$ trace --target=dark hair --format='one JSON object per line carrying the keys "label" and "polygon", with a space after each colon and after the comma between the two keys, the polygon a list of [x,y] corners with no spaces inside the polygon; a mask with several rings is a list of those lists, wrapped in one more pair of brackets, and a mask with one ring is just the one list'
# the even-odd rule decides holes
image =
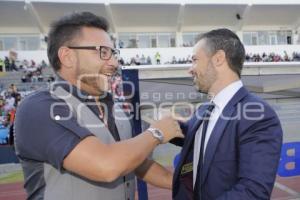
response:
{"label": "dark hair", "polygon": [[204,39],[205,39],[207,50],[210,54],[214,54],[219,50],[223,50],[225,53],[226,59],[230,68],[235,72],[237,73],[240,78],[241,76],[241,72],[242,70],[245,57],[245,50],[243,45],[239,38],[235,33],[228,29],[216,29],[200,35],[199,40]]}
{"label": "dark hair", "polygon": [[55,71],[59,70],[61,66],[61,63],[58,57],[58,51],[61,46],[66,45],[70,45],[74,38],[80,34],[82,27],[93,27],[101,29],[107,32],[109,28],[108,22],[105,18],[97,16],[92,13],[88,12],[80,12],[76,13],[72,13],[63,17],[56,21],[51,24],[50,30],[47,38],[47,42],[48,46],[47,51],[49,62]]}

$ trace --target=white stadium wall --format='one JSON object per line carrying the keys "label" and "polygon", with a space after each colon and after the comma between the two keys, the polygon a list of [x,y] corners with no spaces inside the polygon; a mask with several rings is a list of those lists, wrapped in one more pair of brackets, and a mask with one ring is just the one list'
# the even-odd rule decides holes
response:
{"label": "white stadium wall", "polygon": [[[144,55],[145,57],[150,56],[153,64],[155,64],[155,59],[154,57],[157,52],[159,52],[161,56],[161,62],[162,64],[166,62],[171,62],[173,56],[175,56],[177,60],[179,59],[186,58],[190,55],[191,56],[193,52],[193,47],[178,47],[176,48],[133,48],[121,49],[121,56],[125,62],[129,62],[131,58],[137,55],[141,56]],[[290,57],[294,51],[300,53],[300,45],[272,45],[274,46],[268,45],[270,46],[246,46],[245,48],[247,53],[257,54],[256,53],[262,54],[264,52],[268,54],[271,53],[275,53],[283,56],[285,50]],[[39,50],[37,51],[16,51],[18,55],[18,60],[22,61],[25,59],[29,60],[33,60],[38,63],[44,60],[48,62],[47,54],[46,50]],[[3,58],[9,54],[9,51],[0,51],[0,58],[4,59]]]}

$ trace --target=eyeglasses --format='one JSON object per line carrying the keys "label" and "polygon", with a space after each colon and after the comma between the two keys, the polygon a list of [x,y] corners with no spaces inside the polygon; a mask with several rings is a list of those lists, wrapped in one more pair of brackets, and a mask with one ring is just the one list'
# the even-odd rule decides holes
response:
{"label": "eyeglasses", "polygon": [[105,60],[110,60],[112,56],[117,60],[120,58],[120,51],[118,49],[114,49],[106,46],[68,46],[68,48],[73,49],[92,50],[96,50],[100,52],[100,59]]}

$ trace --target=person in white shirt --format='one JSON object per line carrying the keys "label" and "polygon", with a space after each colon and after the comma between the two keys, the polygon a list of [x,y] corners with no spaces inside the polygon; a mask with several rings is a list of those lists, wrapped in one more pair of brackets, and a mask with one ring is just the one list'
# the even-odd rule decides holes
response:
{"label": "person in white shirt", "polygon": [[243,45],[236,34],[227,29],[217,29],[203,34],[195,46],[192,58],[193,62],[189,72],[193,75],[195,87],[202,93],[207,93],[210,101],[200,106],[189,121],[180,124],[185,137],[181,156],[174,172],[172,197],[176,200],[189,199],[200,200],[247,200],[270,199],[276,176],[282,142],[282,129],[277,115],[268,104],[247,90],[240,79],[245,56],[245,50]]}

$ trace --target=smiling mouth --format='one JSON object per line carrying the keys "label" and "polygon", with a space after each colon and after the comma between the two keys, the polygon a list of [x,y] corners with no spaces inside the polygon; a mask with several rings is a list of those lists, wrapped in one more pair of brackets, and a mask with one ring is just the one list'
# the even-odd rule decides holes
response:
{"label": "smiling mouth", "polygon": [[115,73],[104,73],[106,74],[101,74],[107,77],[109,79],[113,79],[111,78],[117,74]]}
{"label": "smiling mouth", "polygon": [[104,74],[101,74],[108,77],[114,76],[112,74],[108,73]]}

